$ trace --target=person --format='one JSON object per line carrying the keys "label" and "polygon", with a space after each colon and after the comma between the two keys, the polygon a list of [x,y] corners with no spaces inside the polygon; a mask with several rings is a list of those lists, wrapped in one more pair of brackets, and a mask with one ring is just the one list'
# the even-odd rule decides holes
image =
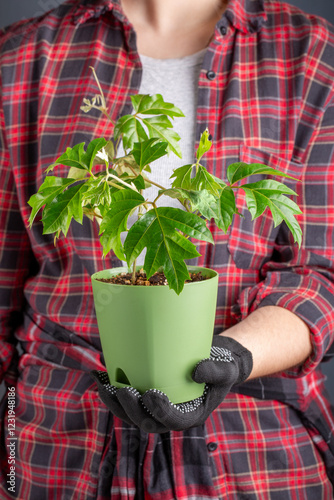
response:
{"label": "person", "polygon": [[[1,376],[10,390],[1,405],[1,498],[41,499],[196,499],[329,500],[333,498],[334,473],[334,414],[325,391],[321,363],[331,358],[334,329],[334,186],[334,30],[326,21],[275,0],[181,0],[69,0],[40,18],[16,23],[2,32],[0,46],[1,88],[0,102],[1,226]],[[284,170],[296,180],[286,181],[296,189],[303,214],[298,218],[303,230],[302,249],[298,250],[285,223],[274,229],[270,213],[252,222],[248,216],[235,218],[227,235],[212,226],[215,246],[200,245],[198,265],[215,268],[220,276],[214,339],[229,343],[232,360],[249,360],[242,377],[236,377],[203,421],[179,418],[181,430],[173,430],[174,409],[165,421],[161,407],[169,410],[168,401],[143,419],[136,417],[136,411],[125,400],[114,394],[110,408],[103,402],[91,373],[105,371],[89,280],[94,271],[120,264],[112,253],[103,259],[96,228],[88,219],[71,227],[67,236],[54,245],[52,236],[42,234],[40,221],[28,230],[29,207],[26,201],[37,191],[46,168],[68,147],[110,133],[105,117],[81,112],[82,98],[95,95],[97,88],[89,67],[94,66],[114,118],[131,111],[129,95],[135,92],[160,92],[180,108],[187,107],[191,116],[184,149],[193,150],[201,132],[207,127],[215,141],[206,161],[210,172],[224,180],[228,164],[237,161],[267,164]],[[218,364],[220,384],[226,383],[224,363]],[[244,202],[240,194],[237,205],[243,214]]]}

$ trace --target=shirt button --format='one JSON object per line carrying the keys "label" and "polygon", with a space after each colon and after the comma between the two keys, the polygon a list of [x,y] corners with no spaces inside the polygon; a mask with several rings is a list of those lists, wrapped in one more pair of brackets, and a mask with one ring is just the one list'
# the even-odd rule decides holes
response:
{"label": "shirt button", "polygon": [[209,452],[213,452],[214,451],[218,448],[218,444],[215,442],[210,442],[207,444],[207,448]]}
{"label": "shirt button", "polygon": [[221,35],[224,36],[226,35],[227,31],[227,30],[226,26],[221,26],[220,29]]}
{"label": "shirt button", "polygon": [[206,75],[209,80],[213,80],[216,76],[216,73],[214,72],[215,71],[209,70]]}

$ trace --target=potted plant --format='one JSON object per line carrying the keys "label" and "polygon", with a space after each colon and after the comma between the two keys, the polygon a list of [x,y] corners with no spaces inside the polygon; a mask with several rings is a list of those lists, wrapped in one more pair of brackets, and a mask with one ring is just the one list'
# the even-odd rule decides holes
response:
{"label": "potted plant", "polygon": [[[173,129],[172,119],[184,116],[180,109],[165,101],[161,95],[132,95],[133,114],[122,116],[115,124],[110,117],[100,84],[93,69],[99,92],[93,99],[84,99],[83,112],[99,109],[111,122],[112,138],[96,138],[87,145],[81,143],[67,149],[47,170],[44,182],[28,202],[32,209],[29,221],[31,227],[39,210],[43,208],[43,234],[55,234],[55,243],[62,233],[66,236],[72,220],[82,223],[84,215],[99,224],[100,243],[104,256],[112,250],[119,259],[126,262],[128,267],[105,270],[92,275],[92,284],[101,342],[110,381],[115,386],[132,385],[142,392],[150,388],[156,388],[166,393],[174,403],[194,399],[202,394],[204,388],[191,380],[192,369],[201,358],[209,356],[215,316],[218,276],[214,270],[187,267],[185,260],[200,256],[192,239],[213,244],[213,239],[206,222],[212,220],[220,229],[226,232],[235,216],[239,216],[234,193],[241,188],[246,194],[247,207],[253,218],[259,217],[268,206],[271,211],[275,225],[285,221],[299,246],[301,241],[301,230],[295,216],[301,212],[296,203],[288,197],[296,193],[278,180],[266,178],[256,182],[245,182],[247,177],[257,174],[290,177],[284,173],[262,164],[233,163],[227,170],[228,184],[209,173],[201,161],[212,145],[208,129],[202,133],[193,163],[173,170],[170,187],[159,186],[158,195],[153,199],[146,199],[144,191],[154,183],[150,177],[155,160],[171,153],[182,157],[178,142],[180,138]],[[158,201],[163,196],[178,200],[180,207],[159,205]],[[67,178],[52,174],[58,164],[69,168]],[[147,248],[143,266],[137,266],[137,257]],[[131,227],[127,226],[128,217],[136,211],[137,219]],[[125,154],[117,157],[117,150],[121,140]]]}

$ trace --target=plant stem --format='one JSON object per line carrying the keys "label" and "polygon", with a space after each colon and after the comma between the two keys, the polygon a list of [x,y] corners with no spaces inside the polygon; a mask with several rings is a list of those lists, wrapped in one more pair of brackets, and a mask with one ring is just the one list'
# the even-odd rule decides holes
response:
{"label": "plant stem", "polygon": [[133,263],[132,276],[131,281],[132,285],[134,285],[136,280],[136,258]]}
{"label": "plant stem", "polygon": [[105,108],[100,108],[102,107],[98,108],[96,109],[98,109],[106,116],[113,126],[115,125],[115,124],[111,117]]}
{"label": "plant stem", "polygon": [[93,211],[93,215],[96,217],[101,219],[102,221],[103,219],[103,217],[95,212],[96,211]]}
{"label": "plant stem", "polygon": [[[131,280],[132,285],[134,285],[136,280],[136,267],[137,259],[135,259],[133,263],[132,277]],[[139,220],[142,215],[143,209],[143,205],[140,205],[138,208],[138,219],[136,220]],[[142,190],[140,190],[140,194],[142,195]]]}
{"label": "plant stem", "polygon": [[120,186],[115,183],[114,183],[111,181],[107,181],[106,180],[107,184],[120,190],[123,189],[124,189],[124,188]]}
{"label": "plant stem", "polygon": [[163,190],[166,190],[166,188],[153,181],[152,181],[148,178],[145,176],[145,178],[142,174],[142,176],[144,180],[145,181]]}
{"label": "plant stem", "polygon": [[102,105],[101,107],[91,106],[93,107],[100,110],[109,120],[114,127],[115,124],[108,112],[107,109],[106,101],[104,96],[102,88],[96,74],[94,67],[90,66],[91,71],[92,70],[94,77],[99,89],[100,93],[101,101],[102,101]]}
{"label": "plant stem", "polygon": [[132,187],[132,186],[128,184],[118,177],[114,175],[109,172],[108,176],[108,180],[109,178],[110,177],[117,180],[120,184],[122,184],[126,187],[131,189],[137,192],[137,190]]}

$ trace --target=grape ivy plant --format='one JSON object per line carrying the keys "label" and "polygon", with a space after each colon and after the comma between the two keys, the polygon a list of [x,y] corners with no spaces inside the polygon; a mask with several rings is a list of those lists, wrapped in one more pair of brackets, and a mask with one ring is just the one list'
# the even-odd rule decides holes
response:
{"label": "grape ivy plant", "polygon": [[[143,267],[149,279],[161,267],[171,288],[179,295],[189,275],[184,260],[200,256],[192,239],[214,243],[206,222],[213,219],[218,228],[226,232],[238,212],[234,193],[239,189],[244,190],[247,206],[253,219],[260,216],[268,206],[276,226],[285,221],[297,243],[301,244],[301,229],[294,215],[302,213],[297,205],[289,196],[297,194],[281,182],[268,178],[256,182],[240,185],[241,180],[256,174],[290,177],[284,173],[264,164],[232,163],[227,170],[228,184],[211,174],[201,162],[204,155],[210,150],[212,144],[208,129],[202,133],[193,163],[176,168],[171,177],[171,185],[167,187],[160,186],[156,198],[148,201],[144,191],[154,183],[150,176],[155,160],[171,153],[181,157],[179,144],[180,137],[173,129],[172,119],[184,116],[181,110],[172,104],[164,101],[162,95],[131,95],[133,113],[122,117],[115,123],[110,117],[100,84],[94,70],[93,71],[100,93],[91,99],[84,99],[82,110],[87,113],[92,109],[99,109],[110,120],[113,131],[111,139],[97,138],[87,144],[81,143],[67,149],[47,170],[47,174],[37,193],[32,196],[28,202],[32,209],[29,220],[30,228],[39,210],[43,208],[42,222],[44,234],[55,234],[55,242],[62,232],[66,236],[72,220],[82,223],[83,215],[98,222],[100,238],[104,256],[113,251],[119,259],[126,261],[132,267],[134,276],[137,258],[146,247],[147,251]],[[163,195],[180,201],[180,208],[158,206],[158,201]],[[67,178],[52,175],[58,164],[69,167]],[[128,218],[137,209],[138,219],[129,229],[127,224]],[[116,151],[121,140],[126,154],[118,158]],[[123,244],[120,237],[123,232],[128,232]]]}

